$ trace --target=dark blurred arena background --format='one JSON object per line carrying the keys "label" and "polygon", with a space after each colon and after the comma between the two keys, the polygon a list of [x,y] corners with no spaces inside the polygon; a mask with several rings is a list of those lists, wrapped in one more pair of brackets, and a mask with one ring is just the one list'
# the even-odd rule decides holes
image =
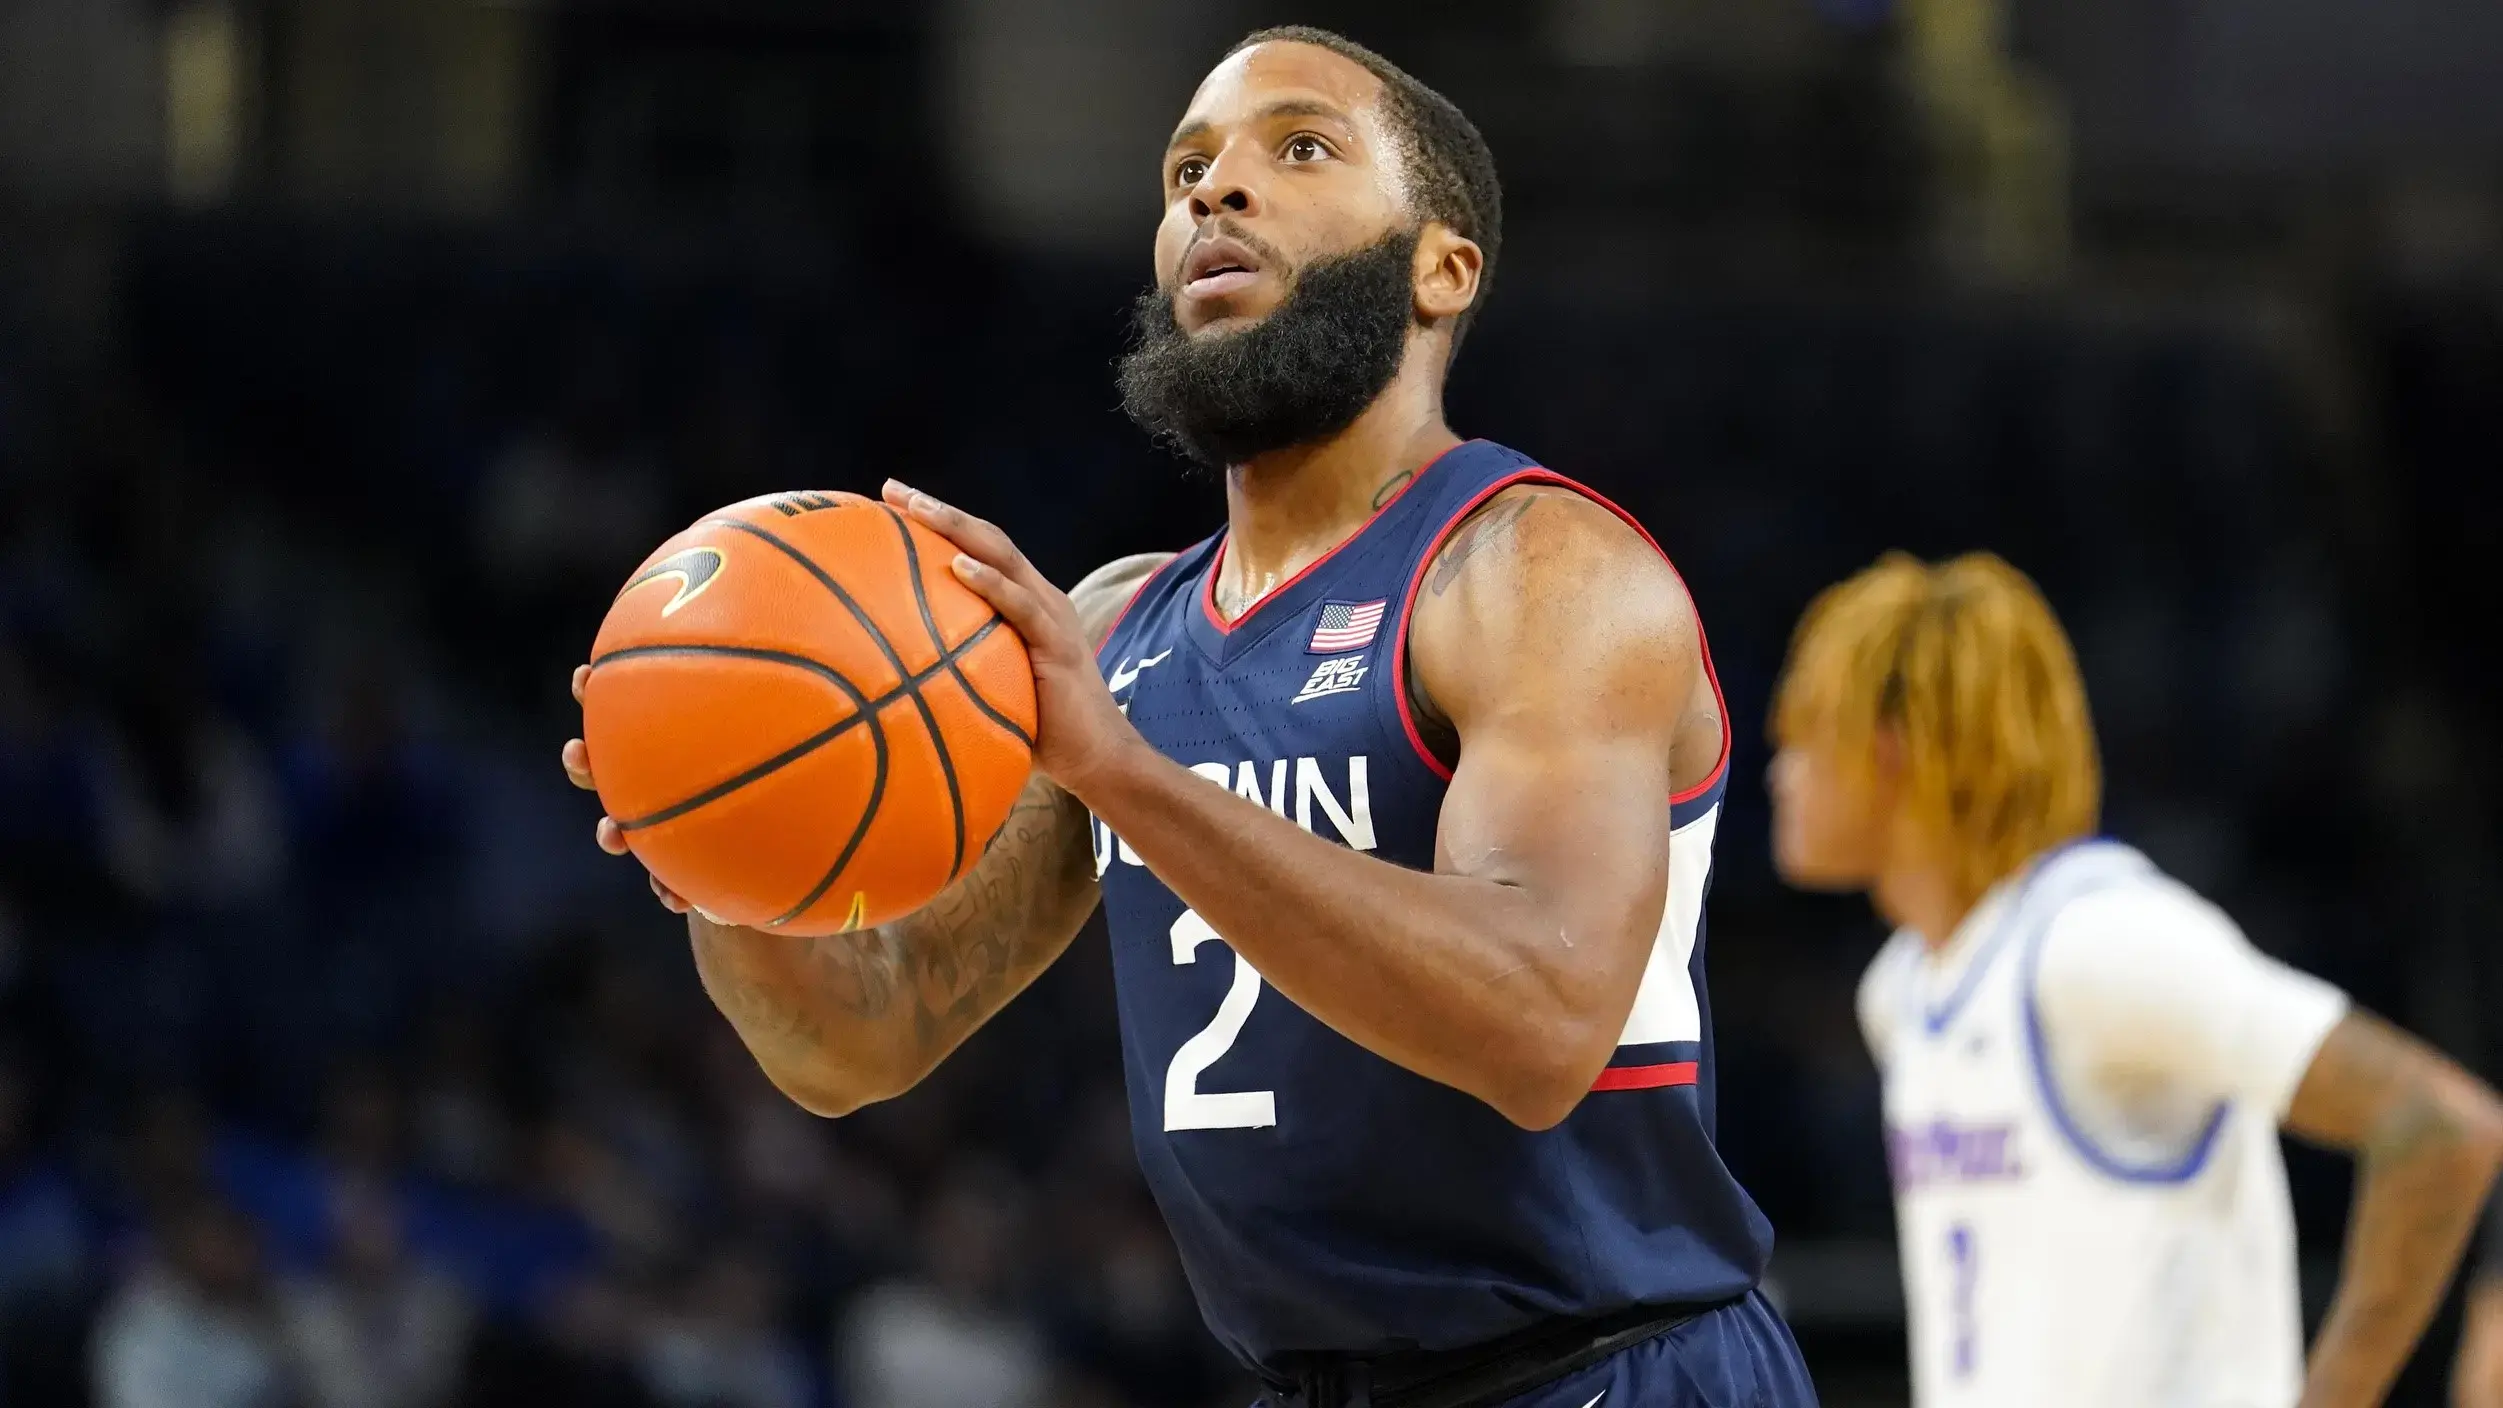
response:
{"label": "dark blurred arena background", "polygon": [[[1155,155],[1198,75],[1244,29],[1285,19],[1344,27],[1452,94],[1486,130],[1507,177],[1513,231],[1500,289],[1456,376],[1454,423],[1522,445],[1636,509],[1691,577],[1743,727],[1712,921],[1725,1151],[1781,1231],[1776,1280],[1832,1405],[1902,1402],[1900,1310],[1873,1084],[1848,997],[1878,930],[1861,905],[1788,895],[1769,875],[1756,727],[1789,625],[1814,588],[1887,549],[1997,548],[2040,578],[2081,642],[2111,773],[2110,827],[2225,903],[2260,940],[2497,1075],[2497,529],[2482,489],[2503,459],[2503,19],[2491,0],[1443,0],[947,0],[923,5],[830,0],[0,0],[0,1403],[128,1408],[420,1408],[553,1403],[681,1408],[1213,1408],[1249,1397],[1211,1350],[1130,1156],[1100,932],[913,1096],[830,1125],[775,1096],[693,984],[682,932],[589,837],[594,807],[560,776],[567,679],[618,582],[651,544],[706,507],[775,488],[869,488],[893,471],[1001,520],[1061,582],[1114,555],[1198,538],[1222,507],[1118,415],[1108,373],[1155,219]],[[2295,1156],[2314,1312],[2338,1251],[2345,1164]],[[2439,1402],[2445,1321],[2399,1401]]]}

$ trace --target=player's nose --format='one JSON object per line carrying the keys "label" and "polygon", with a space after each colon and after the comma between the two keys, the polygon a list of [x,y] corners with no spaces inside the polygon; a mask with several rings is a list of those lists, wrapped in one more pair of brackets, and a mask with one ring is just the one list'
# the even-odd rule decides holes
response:
{"label": "player's nose", "polygon": [[1219,213],[1246,216],[1259,215],[1262,204],[1254,173],[1255,161],[1230,145],[1210,165],[1189,196],[1190,213],[1195,222],[1202,222]]}

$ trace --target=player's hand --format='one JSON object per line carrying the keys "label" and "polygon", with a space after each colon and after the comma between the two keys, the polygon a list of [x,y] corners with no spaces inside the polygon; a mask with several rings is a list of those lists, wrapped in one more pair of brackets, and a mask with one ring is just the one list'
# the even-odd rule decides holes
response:
{"label": "player's hand", "polygon": [[[560,758],[568,779],[578,788],[596,792],[586,742],[578,737],[567,741],[561,749]],[[595,842],[605,851],[613,855],[629,854],[624,832],[614,819],[602,814],[595,826]],[[664,885],[655,877],[646,875],[651,887],[664,907],[677,914],[686,914],[691,907],[689,902]],[[578,705],[581,701],[589,672],[589,665],[581,665],[573,672],[570,689]]]}
{"label": "player's hand", "polygon": [[1106,687],[1078,612],[1069,597],[1043,577],[998,527],[890,479],[883,488],[884,501],[953,543],[960,551],[950,564],[956,577],[989,602],[1024,639],[1033,666],[1038,704],[1038,734],[1034,766],[1076,796],[1085,797],[1086,781],[1140,739]]}

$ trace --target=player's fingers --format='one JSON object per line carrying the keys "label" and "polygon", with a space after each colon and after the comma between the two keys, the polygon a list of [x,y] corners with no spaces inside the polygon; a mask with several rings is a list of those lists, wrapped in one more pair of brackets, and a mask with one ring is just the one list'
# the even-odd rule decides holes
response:
{"label": "player's fingers", "polygon": [[583,739],[573,738],[564,744],[560,754],[562,765],[569,779],[577,788],[588,791],[595,791],[596,787],[590,767],[586,745]]}
{"label": "player's fingers", "polygon": [[1004,532],[994,525],[892,479],[886,491],[892,496],[901,493],[904,510],[918,521],[953,541],[964,552],[1015,577],[1030,571],[1020,550]]}
{"label": "player's fingers", "polygon": [[957,542],[959,546],[988,560],[995,560],[1014,550],[1004,534],[993,525],[926,493],[890,479],[886,492],[901,497],[903,510],[918,521]]}
{"label": "player's fingers", "polygon": [[572,697],[578,704],[582,701],[590,670],[588,663],[577,666],[572,673],[570,683]]}
{"label": "player's fingers", "polygon": [[1041,596],[995,567],[961,552],[950,563],[951,570],[960,580],[991,604],[1026,640],[1030,648],[1040,648],[1056,642],[1059,623],[1051,617]]}
{"label": "player's fingers", "polygon": [[654,877],[648,877],[651,889],[662,905],[672,913],[684,915],[691,907],[690,903]]}
{"label": "player's fingers", "polygon": [[600,848],[612,855],[626,855],[628,850],[624,831],[613,818],[602,816],[595,826],[595,839]]}

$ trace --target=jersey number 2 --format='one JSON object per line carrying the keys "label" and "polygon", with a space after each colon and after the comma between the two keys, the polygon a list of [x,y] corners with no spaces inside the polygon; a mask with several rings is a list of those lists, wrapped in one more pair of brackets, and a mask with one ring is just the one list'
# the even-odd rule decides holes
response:
{"label": "jersey number 2", "polygon": [[[1211,1022],[1179,1047],[1165,1075],[1165,1131],[1270,1127],[1277,1124],[1273,1091],[1203,1092],[1196,1087],[1201,1074],[1225,1055],[1243,1031],[1262,990],[1263,979],[1251,965],[1229,949],[1234,965],[1233,979]],[[1170,928],[1173,962],[1178,965],[1194,964],[1200,944],[1223,939],[1194,910],[1185,909]]]}

